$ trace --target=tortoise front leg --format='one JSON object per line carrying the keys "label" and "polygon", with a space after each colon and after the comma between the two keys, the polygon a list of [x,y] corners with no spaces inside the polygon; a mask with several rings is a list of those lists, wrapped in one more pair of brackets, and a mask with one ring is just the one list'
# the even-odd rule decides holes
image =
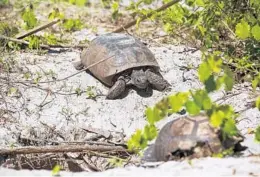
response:
{"label": "tortoise front leg", "polygon": [[171,85],[158,73],[153,73],[155,72],[151,71],[151,69],[147,69],[145,72],[147,78],[150,84],[152,84],[153,87],[158,90],[161,91],[165,89]]}
{"label": "tortoise front leg", "polygon": [[126,81],[125,83],[124,77],[119,77],[115,83],[110,89],[108,92],[107,96],[105,97],[108,99],[114,99],[121,95],[125,90],[126,86]]}

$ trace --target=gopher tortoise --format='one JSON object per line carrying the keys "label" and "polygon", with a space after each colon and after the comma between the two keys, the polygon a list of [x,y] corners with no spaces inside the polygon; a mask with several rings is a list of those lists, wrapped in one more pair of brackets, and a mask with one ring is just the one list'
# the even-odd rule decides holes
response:
{"label": "gopher tortoise", "polygon": [[194,158],[204,157],[219,153],[224,150],[233,147],[235,152],[244,150],[247,147],[243,147],[240,143],[245,138],[241,135],[236,136],[223,140],[220,130],[212,127],[209,122],[209,118],[204,114],[200,114],[196,116],[189,116],[178,118],[165,124],[159,133],[154,145],[151,146],[145,151],[143,159],[145,161],[162,161],[175,160],[189,158],[189,159]]}
{"label": "gopher tortoise", "polygon": [[159,66],[153,54],[142,42],[135,38],[131,36],[123,34],[115,33],[108,33],[110,34],[101,35],[92,40],[88,48],[84,50],[81,55],[81,61],[74,63],[75,68],[79,70],[91,66],[88,70],[92,75],[98,79],[107,86],[111,87],[107,95],[106,99],[115,99],[121,95],[125,90],[127,86],[133,85],[140,89],[147,89],[150,85],[157,90],[162,91],[167,88],[170,84],[163,78],[159,72]]}

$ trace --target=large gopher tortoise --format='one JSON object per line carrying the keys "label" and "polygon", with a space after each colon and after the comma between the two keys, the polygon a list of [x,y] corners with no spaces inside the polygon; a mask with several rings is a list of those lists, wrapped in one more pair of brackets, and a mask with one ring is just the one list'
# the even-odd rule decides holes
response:
{"label": "large gopher tortoise", "polygon": [[146,89],[151,86],[157,90],[162,91],[171,85],[163,78],[159,72],[159,66],[153,54],[142,42],[135,38],[131,36],[125,34],[115,33],[108,33],[110,34],[101,35],[97,37],[91,41],[89,47],[82,52],[81,57],[81,61],[74,63],[75,68],[79,70],[92,65],[96,64],[88,69],[88,71],[99,80],[106,85],[111,87],[107,95],[107,99],[115,99],[119,97],[125,90],[127,86],[133,85],[140,89]]}
{"label": "large gopher tortoise", "polygon": [[243,141],[244,137],[240,134],[231,138],[223,139],[220,130],[212,127],[209,122],[209,118],[204,114],[200,114],[196,116],[189,116],[178,118],[169,122],[163,126],[159,133],[154,145],[151,146],[145,151],[143,159],[145,161],[163,161],[176,160],[188,158],[196,158],[210,156],[214,154],[217,154],[224,150],[232,147],[236,151],[240,151],[246,148],[239,143]]}

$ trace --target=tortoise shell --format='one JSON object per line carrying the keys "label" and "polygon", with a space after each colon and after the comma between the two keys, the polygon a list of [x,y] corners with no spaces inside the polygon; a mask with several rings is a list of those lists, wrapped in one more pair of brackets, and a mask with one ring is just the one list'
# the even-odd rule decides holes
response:
{"label": "tortoise shell", "polygon": [[[101,62],[88,69],[90,72],[101,81],[109,86],[112,86],[114,82],[113,81],[114,76],[125,71],[129,69],[140,67],[148,66],[152,67],[156,70],[158,70],[159,66],[153,54],[142,42],[135,38],[131,36],[123,34],[117,33],[111,33],[99,36],[92,40],[88,48],[82,52],[81,57],[81,63],[86,67],[99,61],[105,60]],[[104,60],[105,58],[109,59]]]}
{"label": "tortoise shell", "polygon": [[158,161],[164,161],[171,160],[175,158],[178,159],[184,156],[190,156],[195,157],[208,156],[213,153],[217,153],[223,151],[222,145],[217,132],[214,128],[210,126],[208,117],[204,115],[199,115],[192,117],[185,117],[179,118],[167,123],[160,131],[154,145],[154,158]]}

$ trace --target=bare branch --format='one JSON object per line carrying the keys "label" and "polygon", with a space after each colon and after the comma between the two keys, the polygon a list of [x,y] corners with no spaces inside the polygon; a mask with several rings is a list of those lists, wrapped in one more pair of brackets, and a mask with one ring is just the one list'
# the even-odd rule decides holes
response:
{"label": "bare branch", "polygon": [[0,149],[0,153],[1,155],[16,154],[24,154],[43,153],[55,153],[74,152],[85,152],[90,151],[105,152],[109,151],[114,152],[128,152],[128,150],[122,147],[118,146],[114,146],[88,145],[59,145],[55,146],[47,146],[37,147],[31,146],[27,147],[11,148],[2,148]]}
{"label": "bare branch", "polygon": [[52,21],[37,27],[31,30],[30,30],[27,32],[23,34],[19,34],[15,37],[18,39],[22,39],[33,34],[38,32],[51,26],[59,22],[60,20],[61,19],[57,19],[53,21]]}
{"label": "bare branch", "polygon": [[[114,33],[118,33],[125,30],[126,29],[130,28],[131,27],[137,23],[137,20],[134,20],[125,25],[113,31]],[[175,4],[179,2],[181,0],[175,0],[171,1],[169,3],[165,4],[159,8],[154,11],[158,12],[162,11],[164,10]],[[140,21],[143,21],[148,18],[152,16],[153,14],[153,12],[150,13],[145,16],[141,17]]]}

